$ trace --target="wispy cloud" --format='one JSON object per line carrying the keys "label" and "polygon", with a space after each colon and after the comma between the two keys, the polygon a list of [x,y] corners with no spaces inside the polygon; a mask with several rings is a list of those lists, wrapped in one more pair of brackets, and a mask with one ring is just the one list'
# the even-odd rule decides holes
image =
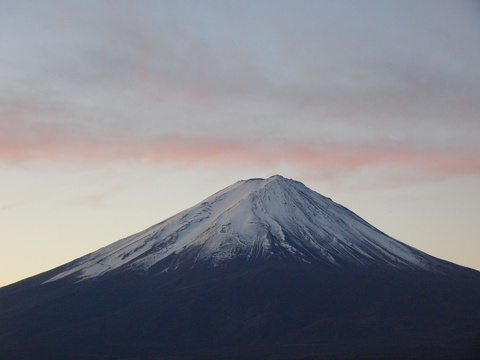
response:
{"label": "wispy cloud", "polygon": [[123,161],[127,160],[210,165],[285,164],[315,172],[319,167],[330,173],[351,173],[367,168],[383,166],[409,169],[438,176],[478,173],[480,130],[479,28],[470,3],[422,2],[418,4],[395,2],[380,4],[368,1],[357,4],[339,1],[334,4],[279,2],[231,2],[218,6],[217,2],[192,3],[161,2],[140,6],[131,2],[51,3],[47,6],[10,7],[4,22],[8,41],[0,45],[6,55],[5,67],[0,68],[4,80],[0,86],[0,160],[11,162],[35,160]]}
{"label": "wispy cloud", "polygon": [[154,136],[146,137],[130,136],[126,133],[120,133],[114,138],[110,138],[103,128],[100,133],[90,133],[86,128],[37,123],[30,123],[10,113],[11,119],[8,125],[4,120],[1,125],[0,159],[5,162],[46,161],[77,161],[86,162],[139,161],[164,164],[175,163],[189,165],[205,165],[217,167],[260,166],[272,166],[284,164],[300,170],[314,169],[323,173],[350,174],[370,168],[380,167],[397,169],[401,168],[426,174],[432,177],[440,177],[473,174],[480,174],[480,157],[477,153],[462,148],[428,147],[419,147],[418,144],[402,143],[393,145],[389,142],[377,142],[373,144],[348,142],[333,142],[309,143],[285,139],[281,143],[275,139],[229,139],[218,137]]}

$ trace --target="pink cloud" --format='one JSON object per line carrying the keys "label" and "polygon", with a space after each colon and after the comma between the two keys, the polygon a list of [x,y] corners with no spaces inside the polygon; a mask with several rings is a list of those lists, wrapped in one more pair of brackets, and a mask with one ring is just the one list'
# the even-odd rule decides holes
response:
{"label": "pink cloud", "polygon": [[90,163],[121,161],[141,161],[156,164],[167,163],[193,165],[199,164],[217,167],[257,166],[265,167],[285,164],[296,169],[313,173],[332,174],[333,177],[371,168],[379,168],[404,170],[408,173],[416,172],[426,178],[438,178],[461,175],[480,174],[480,154],[472,149],[452,146],[436,147],[432,145],[421,147],[417,143],[405,141],[401,143],[381,142],[370,143],[362,142],[328,142],[321,140],[316,143],[302,143],[298,141],[273,139],[253,140],[249,138],[239,139],[227,139],[219,135],[208,138],[201,138],[190,135],[185,137],[168,135],[143,137],[124,129],[114,131],[102,125],[95,133],[86,125],[82,126],[68,123],[56,124],[38,120],[48,118],[46,111],[37,113],[31,106],[12,106],[0,116],[0,161],[11,163],[30,161],[76,161]]}
{"label": "pink cloud", "polygon": [[282,143],[265,141],[235,140],[219,138],[198,138],[174,136],[168,136],[149,138],[127,137],[124,133],[112,139],[105,135],[94,135],[81,128],[74,128],[66,126],[29,122],[22,120],[22,111],[16,110],[11,112],[0,121],[0,162],[17,162],[37,160],[46,161],[69,161],[73,160],[85,162],[144,161],[155,163],[165,163],[202,164],[214,166],[270,166],[286,164],[299,169],[320,169],[343,174],[371,167],[385,167],[402,168],[431,175],[437,177],[480,173],[480,156],[476,153],[463,149],[439,148],[419,148],[409,144],[393,146],[387,143],[374,144],[333,143],[313,144],[302,144],[286,141]]}

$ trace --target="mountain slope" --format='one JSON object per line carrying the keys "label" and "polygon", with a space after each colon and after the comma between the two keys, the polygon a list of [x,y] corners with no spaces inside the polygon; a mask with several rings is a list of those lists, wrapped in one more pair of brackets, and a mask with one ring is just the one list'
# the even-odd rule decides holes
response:
{"label": "mountain slope", "polygon": [[241,181],[211,196],[201,203],[141,232],[50,271],[0,289],[0,359],[156,359],[333,359],[476,359],[480,349],[480,273],[433,257],[387,236],[345,208],[292,180],[275,176],[270,178]]}
{"label": "mountain slope", "polygon": [[423,269],[431,271],[443,271],[447,264],[387,236],[345,208],[309,189],[300,183],[277,175],[266,179],[253,179],[239,182],[213,195],[197,205],[178,214],[167,220],[144,231],[114,243],[80,259],[67,270],[49,280],[53,281],[74,273],[82,279],[92,278],[119,268],[146,271],[152,266],[169,257],[169,261],[162,270],[171,270],[185,258],[191,258],[193,263],[206,262],[214,266],[221,266],[238,257],[249,259],[267,257],[286,257],[305,262],[322,262],[333,267],[340,267],[348,264],[361,267],[384,266],[407,269]]}

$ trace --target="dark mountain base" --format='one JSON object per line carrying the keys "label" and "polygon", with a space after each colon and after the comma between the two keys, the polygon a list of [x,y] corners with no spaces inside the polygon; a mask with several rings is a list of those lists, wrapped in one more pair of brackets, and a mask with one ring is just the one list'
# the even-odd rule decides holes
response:
{"label": "dark mountain base", "polygon": [[[469,276],[435,275],[418,272],[393,272],[379,269],[370,271],[351,269],[342,271],[306,266],[265,263],[221,269],[201,269],[164,274],[138,274],[125,272],[71,285],[67,279],[38,286],[27,286],[24,282],[0,289],[0,359],[170,359],[477,359],[480,351],[480,281],[476,272]],[[27,280],[33,282],[41,280],[42,276]]]}

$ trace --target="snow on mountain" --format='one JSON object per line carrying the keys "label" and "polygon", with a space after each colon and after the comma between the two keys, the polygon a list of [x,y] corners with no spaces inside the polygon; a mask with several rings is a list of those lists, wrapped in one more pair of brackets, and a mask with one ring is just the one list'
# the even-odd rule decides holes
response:
{"label": "snow on mountain", "polygon": [[441,270],[443,262],[398,241],[381,232],[344,207],[311,190],[299,182],[276,175],[266,179],[253,179],[240,181],[211,196],[200,203],[162,222],[132,236],[120,240],[72,262],[70,268],[51,278],[49,282],[74,274],[81,280],[97,277],[115,269],[144,271],[165,259],[165,271],[172,271],[187,257],[193,266],[199,263],[220,267],[234,257],[249,260],[276,257],[291,258],[305,263],[320,262],[336,267],[350,265],[363,267],[376,266],[386,266],[402,269],[420,269],[432,271]]}

